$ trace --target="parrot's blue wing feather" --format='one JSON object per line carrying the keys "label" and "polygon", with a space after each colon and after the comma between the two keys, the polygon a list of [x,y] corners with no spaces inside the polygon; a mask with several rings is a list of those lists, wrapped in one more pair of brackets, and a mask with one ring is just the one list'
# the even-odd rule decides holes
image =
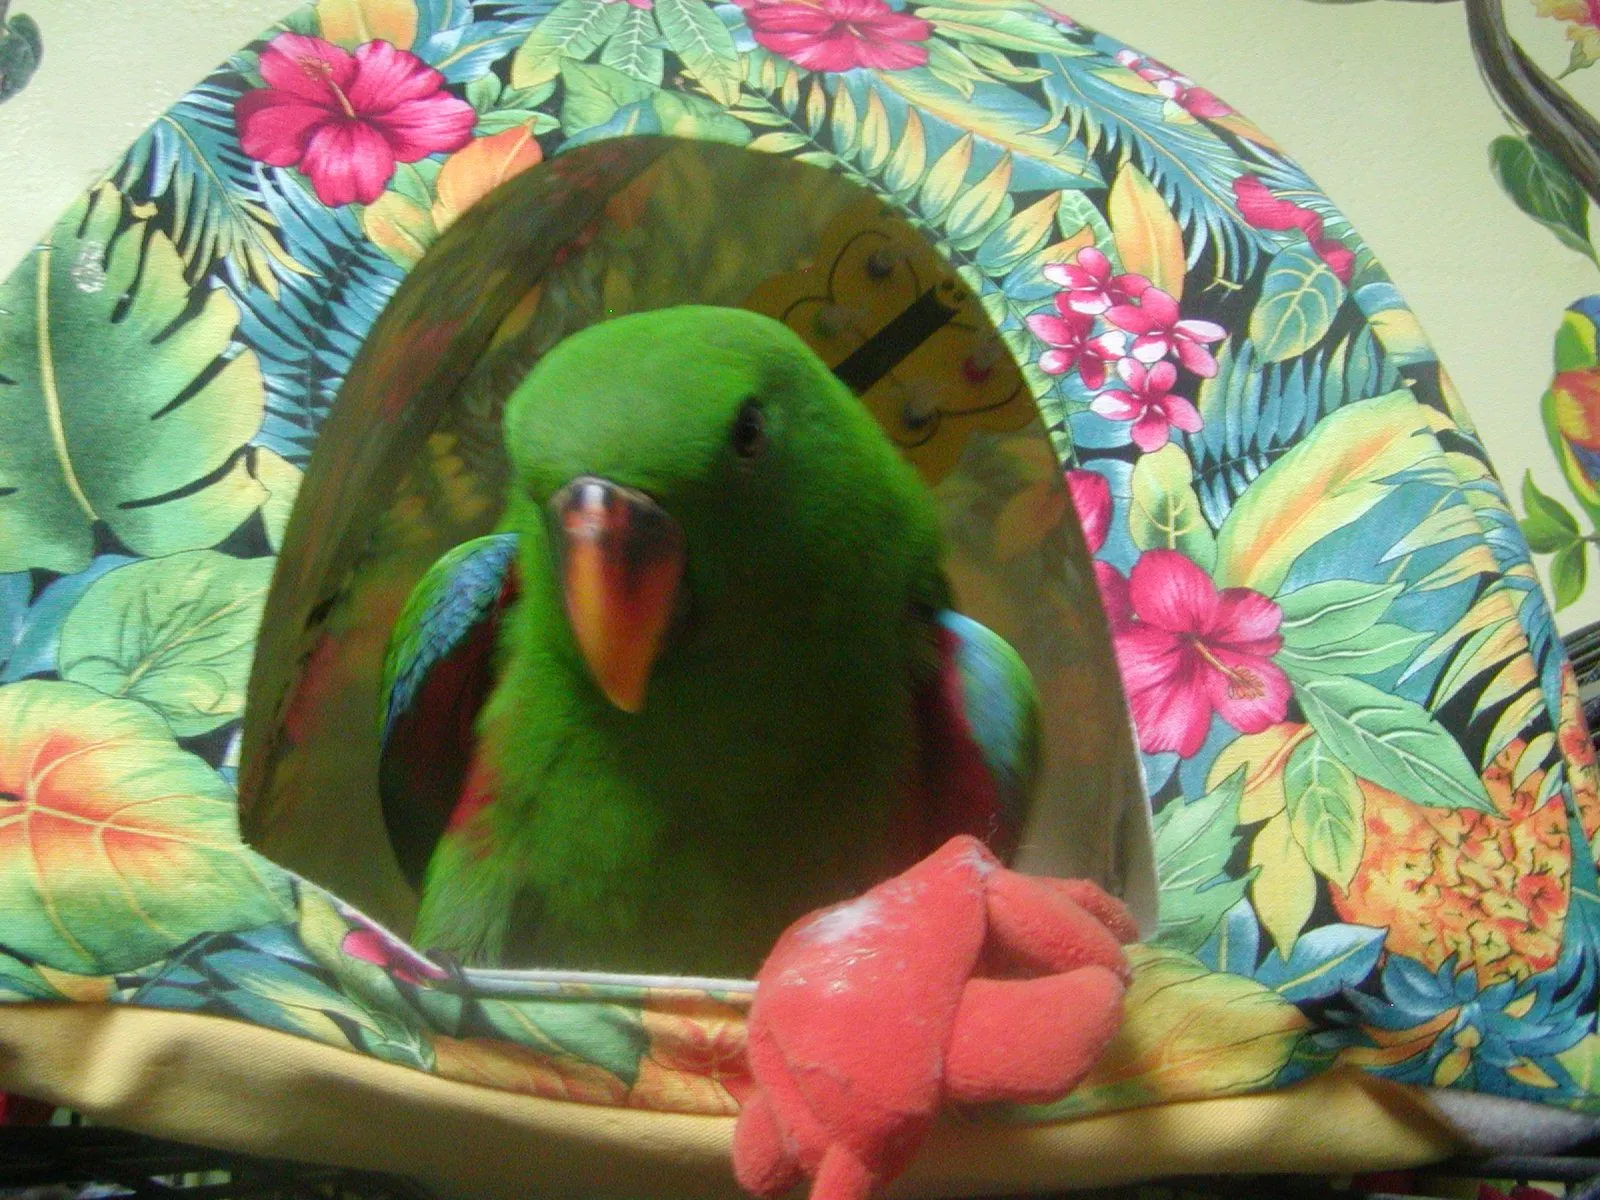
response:
{"label": "parrot's blue wing feather", "polygon": [[1038,701],[1029,671],[1009,644],[982,624],[949,609],[938,615],[941,626],[955,636],[954,665],[960,675],[968,724],[998,787],[1003,811],[1011,820],[1021,821],[1037,769],[1039,732]]}
{"label": "parrot's blue wing feather", "polygon": [[386,826],[404,874],[418,886],[434,849],[463,793],[474,752],[476,718],[493,684],[493,657],[500,616],[514,591],[517,538],[511,534],[495,534],[462,544],[444,555],[428,570],[409,597],[391,635],[381,695],[380,793]]}
{"label": "parrot's blue wing feather", "polygon": [[932,615],[932,632],[936,649],[933,672],[919,690],[918,711],[923,750],[923,821],[930,850],[955,833],[969,832],[982,838],[1003,855],[1015,850],[1036,780],[1039,757],[1039,707],[1030,672],[1007,642],[978,622],[948,609]]}
{"label": "parrot's blue wing feather", "polygon": [[455,547],[431,566],[409,596],[394,629],[385,666],[382,740],[387,743],[397,718],[413,706],[431,671],[468,640],[485,620],[497,615],[516,552],[516,535],[496,533]]}

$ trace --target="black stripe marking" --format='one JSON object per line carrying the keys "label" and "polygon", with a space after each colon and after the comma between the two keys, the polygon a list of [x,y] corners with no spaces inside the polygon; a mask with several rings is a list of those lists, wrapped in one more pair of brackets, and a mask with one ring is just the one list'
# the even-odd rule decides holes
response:
{"label": "black stripe marking", "polygon": [[937,288],[930,288],[902,312],[834,368],[834,374],[857,394],[864,394],[907,358],[915,349],[945,326],[956,314],[956,309],[940,298]]}

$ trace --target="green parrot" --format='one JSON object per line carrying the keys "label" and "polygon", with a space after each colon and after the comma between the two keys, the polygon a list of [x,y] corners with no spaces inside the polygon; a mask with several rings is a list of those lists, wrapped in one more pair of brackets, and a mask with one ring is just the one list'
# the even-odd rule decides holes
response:
{"label": "green parrot", "polygon": [[867,890],[962,831],[978,834],[1004,855],[1014,848],[1037,766],[1037,700],[1026,668],[1003,639],[950,609],[933,498],[860,403],[792,331],[764,315],[688,305],[606,320],[559,343],[509,396],[503,424],[511,477],[501,531],[453,549],[430,569],[407,602],[391,639],[383,686],[380,794],[399,862],[421,892],[413,942],[464,964],[748,977],[786,926],[809,910]]}

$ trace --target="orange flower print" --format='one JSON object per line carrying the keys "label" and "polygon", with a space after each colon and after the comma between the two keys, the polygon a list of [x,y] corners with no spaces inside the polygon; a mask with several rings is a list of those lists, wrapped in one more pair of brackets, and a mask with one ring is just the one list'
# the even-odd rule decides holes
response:
{"label": "orange flower print", "polygon": [[1331,889],[1336,909],[1345,922],[1387,927],[1386,948],[1436,970],[1454,955],[1459,969],[1474,968],[1482,987],[1511,978],[1524,979],[1555,964],[1568,905],[1567,885],[1571,861],[1563,802],[1559,793],[1542,803],[1537,798],[1546,773],[1543,767],[1516,775],[1527,744],[1519,738],[1499,754],[1482,777],[1496,813],[1419,806],[1364,780],[1366,853],[1348,890]]}
{"label": "orange flower print", "polygon": [[455,1038],[437,1034],[433,1039],[437,1074],[444,1078],[537,1097],[602,1105],[617,1105],[628,1090],[622,1080],[600,1067],[568,1054],[548,1054],[495,1038]]}
{"label": "orange flower print", "polygon": [[735,1115],[751,1086],[746,1057],[746,1012],[709,1000],[656,1003],[642,1013],[643,1024],[650,1038],[650,1048],[640,1062],[638,1077],[628,1096],[629,1106],[654,1110],[716,1115]]}

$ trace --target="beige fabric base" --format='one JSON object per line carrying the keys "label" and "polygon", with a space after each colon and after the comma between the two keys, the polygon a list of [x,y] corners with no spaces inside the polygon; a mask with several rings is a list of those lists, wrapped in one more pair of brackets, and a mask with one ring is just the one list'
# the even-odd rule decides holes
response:
{"label": "beige fabric base", "polygon": [[[523,1200],[528,1195],[737,1197],[727,1159],[733,1119],[638,1112],[531,1098],[453,1082],[278,1032],[216,1017],[100,1005],[0,1005],[0,1087],[75,1108],[96,1121],[166,1137],[252,1153],[408,1174],[445,1193]],[[1398,1168],[1440,1160],[1464,1148],[1417,1092],[1353,1072],[1327,1075],[1278,1093],[1175,1104],[1099,1116],[1047,1127],[1006,1128],[950,1123],[939,1128],[897,1194],[933,1196],[1055,1190],[1190,1173],[1340,1172]]]}

